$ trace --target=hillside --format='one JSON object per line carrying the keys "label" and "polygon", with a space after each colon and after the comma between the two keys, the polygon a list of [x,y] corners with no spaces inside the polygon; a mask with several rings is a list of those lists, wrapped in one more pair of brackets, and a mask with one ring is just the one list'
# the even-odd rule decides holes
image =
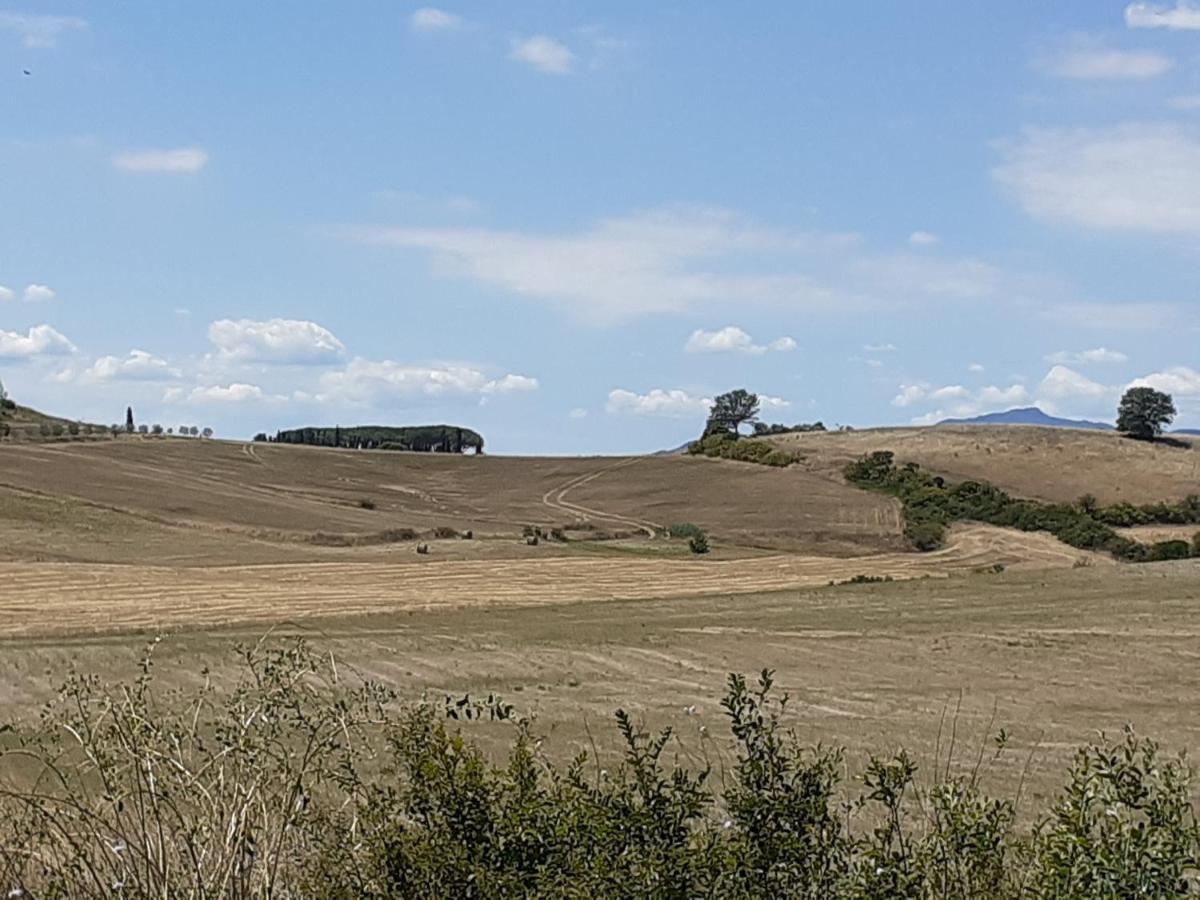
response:
{"label": "hillside", "polygon": [[46,414],[17,404],[14,408],[0,411],[0,439],[16,442],[42,442],[48,440],[90,437],[109,437],[109,429],[107,425],[78,422]]}
{"label": "hillside", "polygon": [[1071,502],[1090,492],[1103,503],[1146,503],[1179,499],[1200,491],[1200,441],[1180,438],[1181,446],[1135,441],[1112,432],[1009,425],[944,425],[926,428],[898,428],[777,436],[770,440],[807,456],[803,465],[808,471],[833,474],[850,461],[877,450],[893,450],[898,463],[914,462],[952,480],[987,480],[1015,495],[1054,502]]}

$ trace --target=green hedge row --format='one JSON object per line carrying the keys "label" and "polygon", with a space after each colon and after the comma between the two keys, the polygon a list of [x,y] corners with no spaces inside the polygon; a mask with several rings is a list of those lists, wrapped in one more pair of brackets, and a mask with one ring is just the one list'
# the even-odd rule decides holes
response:
{"label": "green hedge row", "polygon": [[775,467],[786,467],[798,461],[799,457],[795,453],[778,448],[766,441],[740,438],[728,433],[712,433],[689,445],[688,452],[693,455],[698,455],[759,464]]}
{"label": "green hedge row", "polygon": [[[880,450],[848,465],[844,471],[848,482],[864,488],[884,491],[899,498],[904,505],[905,535],[918,550],[929,551],[943,546],[946,528],[954,521],[970,520],[1027,531],[1046,531],[1073,547],[1106,552],[1124,561],[1147,562],[1200,556],[1200,533],[1192,544],[1182,540],[1165,541],[1147,545],[1120,535],[1101,515],[1101,510],[1085,498],[1076,504],[1054,504],[1014,498],[986,481],[967,481],[953,485],[920,469],[914,462],[897,467],[892,452]],[[1130,509],[1161,511],[1167,517],[1191,508],[1192,497],[1175,506],[1164,504]]]}

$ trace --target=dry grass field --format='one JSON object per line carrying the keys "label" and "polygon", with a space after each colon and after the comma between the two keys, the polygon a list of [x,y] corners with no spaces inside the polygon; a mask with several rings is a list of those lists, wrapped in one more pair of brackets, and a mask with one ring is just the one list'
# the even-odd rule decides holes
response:
{"label": "dry grass field", "polygon": [[[1109,435],[1036,429],[938,428],[788,437],[806,461],[787,470],[680,456],[617,459],[471,458],[176,440],[0,445],[0,719],[30,717],[72,666],[110,678],[133,677],[138,651],[150,634],[167,634],[156,671],[182,686],[228,675],[232,642],[254,640],[267,631],[307,634],[353,667],[405,691],[499,692],[540,716],[555,752],[566,757],[595,738],[608,748],[610,713],[624,705],[656,724],[682,723],[680,754],[699,753],[701,726],[714,726],[725,673],[773,667],[796,698],[795,724],[810,740],[847,745],[852,755],[907,746],[925,761],[945,752],[951,728],[974,754],[988,726],[1008,728],[1021,751],[999,775],[1015,784],[1028,757],[1033,791],[1056,782],[1070,746],[1129,720],[1174,746],[1197,745],[1200,716],[1195,715],[1200,566],[1192,562],[1129,567],[1073,550],[1050,537],[973,525],[956,527],[944,551],[919,555],[903,549],[896,503],[841,482],[843,461],[877,448],[953,477],[986,477],[1017,493],[1062,500],[1090,491],[1103,499],[1164,500],[1195,491],[1196,450],[1139,446]],[[696,559],[661,530],[676,521],[693,521],[713,533],[715,553]],[[427,557],[414,553],[414,542],[381,538],[388,530],[472,529],[473,539],[431,540]],[[576,527],[569,541],[527,546],[520,531],[530,525]],[[860,575],[895,579],[888,584],[834,584]]]}
{"label": "dry grass field", "polygon": [[771,439],[808,457],[804,467],[812,474],[837,472],[847,462],[878,450],[893,450],[898,463],[913,462],[952,480],[980,479],[989,481],[1015,495],[1054,502],[1070,502],[1089,492],[1105,504],[1125,501],[1136,504],[1178,499],[1200,491],[1200,441],[1176,437],[1177,446],[1135,441],[1110,432],[1028,426],[978,425],[875,429],[850,432],[790,434]]}

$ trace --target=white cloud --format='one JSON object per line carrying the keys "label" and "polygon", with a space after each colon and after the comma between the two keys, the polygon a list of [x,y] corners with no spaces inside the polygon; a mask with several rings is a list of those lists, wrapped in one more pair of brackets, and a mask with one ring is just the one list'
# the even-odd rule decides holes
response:
{"label": "white cloud", "polygon": [[682,390],[665,390],[656,388],[645,394],[639,394],[623,389],[617,389],[610,392],[606,406],[607,413],[678,418],[707,415],[712,403],[712,399],[695,397]]}
{"label": "white cloud", "polygon": [[588,416],[588,410],[584,408],[577,408],[570,409],[568,416],[570,419],[577,420],[585,418]]}
{"label": "white cloud", "polygon": [[66,355],[76,351],[75,346],[63,335],[47,324],[31,327],[27,335],[0,330],[0,358],[11,359],[45,356]]}
{"label": "white cloud", "polygon": [[756,228],[725,210],[674,209],[603,220],[586,231],[559,236],[472,228],[357,228],[347,232],[358,241],[431,251],[439,272],[471,278],[525,296],[566,307],[579,317],[590,321],[607,322],[655,312],[678,312],[700,304],[759,302],[785,303],[797,308],[848,306],[849,297],[827,290],[804,274],[734,274],[719,270],[719,260],[771,253],[828,255],[847,245],[847,237],[793,234]]}
{"label": "white cloud", "polygon": [[911,233],[908,238],[908,244],[915,246],[930,246],[940,243],[940,238],[935,234],[922,230],[918,230]]}
{"label": "white cloud", "polygon": [[897,348],[893,343],[882,343],[880,344],[868,344],[863,347],[865,352],[874,354],[895,352]]}
{"label": "white cloud", "polygon": [[1013,304],[1058,288],[1044,280],[1009,274],[986,262],[973,258],[947,259],[909,252],[880,255],[864,252],[861,237],[851,234],[801,232],[760,226],[729,210],[675,207],[602,220],[584,229],[559,234],[464,228],[362,226],[340,229],[339,234],[359,242],[428,251],[437,274],[466,278],[560,307],[589,322],[609,323],[647,314],[688,311],[701,306],[741,311],[747,304],[770,304],[794,314],[872,308],[895,309],[918,304],[992,299]]}
{"label": "white cloud", "polygon": [[161,381],[174,379],[181,376],[180,371],[172,366],[165,360],[145,351],[135,349],[125,358],[110,356],[100,357],[84,374],[85,378],[97,381]]}
{"label": "white cloud", "polygon": [[1200,372],[1185,366],[1177,366],[1141,377],[1130,383],[1127,387],[1151,387],[1157,390],[1174,395],[1191,396],[1200,396]]}
{"label": "white cloud", "polygon": [[1200,30],[1200,7],[1186,0],[1177,0],[1176,5],[1172,7],[1136,1],[1125,8],[1125,22],[1129,28],[1165,28],[1171,30]]}
{"label": "white cloud", "polygon": [[1049,400],[1084,399],[1100,399],[1112,393],[1112,389],[1104,385],[1094,381],[1063,365],[1054,365],[1038,385],[1038,396]]}
{"label": "white cloud", "polygon": [[737,326],[730,325],[715,331],[696,330],[691,335],[685,345],[685,353],[723,353],[734,352],[761,355],[769,351],[780,352],[789,352],[795,350],[798,344],[788,336],[781,337],[764,346],[755,343],[749,334]]}
{"label": "white cloud", "polygon": [[248,320],[219,320],[212,323],[208,331],[209,338],[218,349],[222,359],[230,361],[288,364],[325,364],[335,362],[343,357],[345,348],[341,341],[327,329],[311,321],[274,318],[266,321]]}
{"label": "white cloud", "polygon": [[1004,148],[1005,162],[993,171],[999,182],[1010,189],[1026,212],[1038,218],[1101,229],[1125,229],[1161,233],[1195,233],[1200,231],[1200,132],[1177,125],[1128,123],[1107,129],[1026,129],[1019,140]]}
{"label": "white cloud", "polygon": [[545,35],[536,35],[531,37],[514,41],[510,55],[511,59],[525,63],[545,73],[562,75],[571,73],[575,62],[575,56],[566,45]]}
{"label": "white cloud", "polygon": [[964,400],[970,398],[970,391],[965,387],[961,385],[948,385],[934,390],[928,394],[928,399],[938,402],[946,400]]}
{"label": "white cloud", "polygon": [[1046,357],[1047,361],[1055,363],[1071,365],[1102,364],[1117,364],[1129,361],[1127,355],[1121,352],[1102,347],[1076,352],[1059,351]]}
{"label": "white cloud", "polygon": [[984,365],[974,362],[968,365],[968,371],[972,373],[983,373],[985,369]]}
{"label": "white cloud", "polygon": [[209,158],[207,152],[199,148],[179,148],[175,149],[149,149],[119,153],[112,158],[112,162],[115,167],[129,171],[140,172],[179,173],[194,173],[204,168]]}
{"label": "white cloud", "polygon": [[929,389],[929,385],[924,383],[917,383],[915,384],[900,384],[898,394],[892,399],[892,405],[899,407],[907,407],[915,404],[925,399],[928,395]]}
{"label": "white cloud", "polygon": [[892,402],[894,406],[904,408],[924,403],[939,404],[936,409],[912,419],[913,424],[922,425],[932,424],[947,418],[968,418],[987,412],[1007,409],[1028,400],[1028,392],[1022,384],[1015,384],[1005,387],[991,385],[974,392],[962,385],[957,384],[934,388],[927,383],[902,384]]}
{"label": "white cloud", "polygon": [[414,31],[427,32],[451,30],[458,28],[462,23],[462,16],[432,7],[422,7],[413,12],[410,18],[410,25]]}
{"label": "white cloud", "polygon": [[0,285],[0,302],[12,301],[15,299],[16,295],[14,291],[6,286]]}
{"label": "white cloud", "polygon": [[480,399],[493,395],[538,390],[538,379],[523,375],[509,374],[497,379],[490,379],[482,371],[463,365],[431,366],[408,365],[390,361],[377,362],[355,357],[344,369],[326,373],[320,378],[320,388],[317,398],[320,402],[346,402],[374,406],[386,406],[396,402],[427,398],[474,397]]}
{"label": "white cloud", "polygon": [[82,18],[70,16],[24,14],[9,12],[0,12],[0,29],[14,32],[20,36],[24,47],[31,49],[46,49],[55,47],[59,38],[65,32],[86,29],[88,22]]}
{"label": "white cloud", "polygon": [[1171,59],[1153,51],[1128,51],[1108,49],[1081,49],[1069,50],[1046,66],[1050,72],[1061,77],[1082,80],[1112,80],[1145,79],[1157,77],[1168,71],[1172,66]]}
{"label": "white cloud", "polygon": [[46,302],[55,298],[56,294],[52,289],[45,285],[35,283],[27,285],[22,294],[22,300],[27,303]]}
{"label": "white cloud", "polygon": [[759,402],[762,409],[782,409],[790,407],[791,403],[785,399],[766,395],[758,395]]}
{"label": "white cloud", "polygon": [[189,392],[179,388],[169,388],[164,392],[163,401],[167,403],[209,404],[239,404],[259,402],[277,402],[286,398],[270,395],[257,385],[236,382],[228,385],[199,386],[194,388]]}
{"label": "white cloud", "polygon": [[979,412],[983,412],[998,409],[1005,409],[1028,400],[1029,394],[1026,388],[1020,384],[1014,384],[1005,388],[994,386],[988,386],[982,389],[978,394],[975,402]]}

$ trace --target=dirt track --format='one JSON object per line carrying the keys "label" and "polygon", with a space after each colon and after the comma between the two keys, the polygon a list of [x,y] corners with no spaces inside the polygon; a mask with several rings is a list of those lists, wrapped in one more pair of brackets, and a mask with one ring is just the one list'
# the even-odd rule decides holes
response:
{"label": "dirt track", "polygon": [[0,563],[0,579],[6,587],[0,602],[0,637],[73,634],[289,620],[314,616],[345,615],[461,607],[529,606],[596,601],[744,594],[808,587],[865,575],[903,579],[943,576],[997,564],[1030,568],[1070,567],[1081,559],[1102,566],[1104,560],[1076,551],[1045,535],[1028,535],[979,525],[956,530],[947,549],[929,554],[900,553],[850,559],[804,556],[775,556],[732,560],[625,558],[584,558],[388,563],[338,562],[177,569],[168,567],[21,563]]}

